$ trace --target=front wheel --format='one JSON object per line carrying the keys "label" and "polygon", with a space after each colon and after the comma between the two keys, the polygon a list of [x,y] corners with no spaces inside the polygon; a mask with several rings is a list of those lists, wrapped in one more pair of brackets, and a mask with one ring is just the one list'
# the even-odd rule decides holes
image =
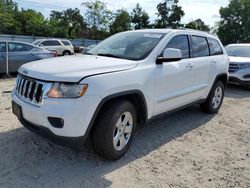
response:
{"label": "front wheel", "polygon": [[203,111],[207,113],[213,114],[218,113],[219,110],[222,104],[224,97],[224,92],[225,88],[223,83],[221,81],[217,81],[212,88],[208,97],[205,102],[200,105],[202,110]]}
{"label": "front wheel", "polygon": [[124,100],[119,100],[105,106],[105,110],[103,110],[98,118],[92,133],[91,138],[93,148],[96,153],[100,156],[106,159],[111,160],[116,160],[122,157],[126,153],[130,146],[134,135],[136,124],[136,111],[134,106],[131,102]]}
{"label": "front wheel", "polygon": [[63,56],[66,56],[71,55],[71,52],[69,51],[64,51],[63,54]]}

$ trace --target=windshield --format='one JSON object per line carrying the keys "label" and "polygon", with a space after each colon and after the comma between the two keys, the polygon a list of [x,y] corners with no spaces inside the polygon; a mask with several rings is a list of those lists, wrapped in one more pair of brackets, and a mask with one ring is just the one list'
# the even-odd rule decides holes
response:
{"label": "windshield", "polygon": [[136,32],[126,32],[124,33],[120,33],[112,36],[102,42],[88,52],[88,54],[95,55],[106,56],[110,57],[127,59],[134,60],[141,60],[147,57],[152,51],[159,42],[165,35],[166,34],[160,33]]}
{"label": "windshield", "polygon": [[41,41],[35,41],[31,44],[35,45],[38,45]]}
{"label": "windshield", "polygon": [[227,53],[229,56],[244,57],[250,57],[250,46],[229,46],[225,48],[227,52]]}

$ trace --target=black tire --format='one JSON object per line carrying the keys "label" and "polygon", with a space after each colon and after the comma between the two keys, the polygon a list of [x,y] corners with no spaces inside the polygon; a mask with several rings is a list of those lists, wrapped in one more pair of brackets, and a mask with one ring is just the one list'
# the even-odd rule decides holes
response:
{"label": "black tire", "polygon": [[[134,106],[131,102],[124,100],[118,100],[105,106],[105,110],[102,110],[92,131],[91,136],[92,147],[97,155],[108,160],[116,160],[121,158],[126,153],[130,146],[134,136],[136,125],[137,120],[136,117],[136,110]],[[122,118],[123,114],[129,112],[132,116],[133,125],[132,128],[132,133],[131,133],[127,143],[123,149],[119,150],[116,149],[113,143],[114,135],[116,133],[117,129],[116,125],[117,125],[119,118]]]}
{"label": "black tire", "polygon": [[242,87],[246,90],[250,91],[250,85],[245,85]]}
{"label": "black tire", "polygon": [[[210,114],[214,114],[218,113],[219,110],[223,102],[224,96],[224,92],[225,88],[224,84],[220,81],[217,81],[213,86],[210,92],[208,97],[205,102],[200,105],[202,111]],[[216,90],[219,88],[221,88],[222,92],[221,99],[219,103],[217,103],[216,108],[213,104],[213,100],[215,96]]]}
{"label": "black tire", "polygon": [[67,50],[68,51],[64,51],[63,54],[63,56],[70,55],[71,55],[71,52]]}

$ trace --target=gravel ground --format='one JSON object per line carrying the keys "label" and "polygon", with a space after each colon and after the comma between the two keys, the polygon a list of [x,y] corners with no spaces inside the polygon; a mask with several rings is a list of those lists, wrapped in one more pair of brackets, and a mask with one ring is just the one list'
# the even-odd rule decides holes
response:
{"label": "gravel ground", "polygon": [[84,147],[78,151],[65,147],[57,145],[45,139],[39,137],[23,128],[11,111],[10,91],[14,86],[14,79],[1,79],[0,85],[0,188],[8,187],[31,188],[47,187],[51,188],[56,187],[119,187],[125,186],[136,187],[250,187],[250,92],[237,87],[229,87],[226,93],[225,101],[219,114],[215,116],[201,113],[199,107],[195,106],[175,113],[154,121],[144,127],[139,129],[129,152],[121,160],[114,162],[106,161],[97,157],[89,147]]}

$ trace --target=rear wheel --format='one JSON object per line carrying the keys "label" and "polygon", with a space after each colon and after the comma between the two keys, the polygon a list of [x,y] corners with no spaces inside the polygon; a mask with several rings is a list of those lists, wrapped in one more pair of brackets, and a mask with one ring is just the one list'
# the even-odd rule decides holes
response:
{"label": "rear wheel", "polygon": [[64,51],[63,54],[63,56],[71,55],[70,51]]}
{"label": "rear wheel", "polygon": [[244,85],[243,88],[247,90],[250,90],[250,85]]}
{"label": "rear wheel", "polygon": [[208,97],[206,101],[200,105],[202,110],[203,111],[207,113],[213,114],[218,113],[219,110],[222,104],[224,97],[224,89],[225,89],[224,85],[221,81],[217,81],[212,88]]}
{"label": "rear wheel", "polygon": [[124,100],[119,100],[112,103],[110,105],[104,106],[108,109],[103,110],[98,118],[92,133],[91,138],[93,148],[96,153],[100,156],[106,159],[111,160],[116,160],[122,157],[126,153],[130,146],[133,138],[136,126],[136,112],[135,108],[131,102]]}

